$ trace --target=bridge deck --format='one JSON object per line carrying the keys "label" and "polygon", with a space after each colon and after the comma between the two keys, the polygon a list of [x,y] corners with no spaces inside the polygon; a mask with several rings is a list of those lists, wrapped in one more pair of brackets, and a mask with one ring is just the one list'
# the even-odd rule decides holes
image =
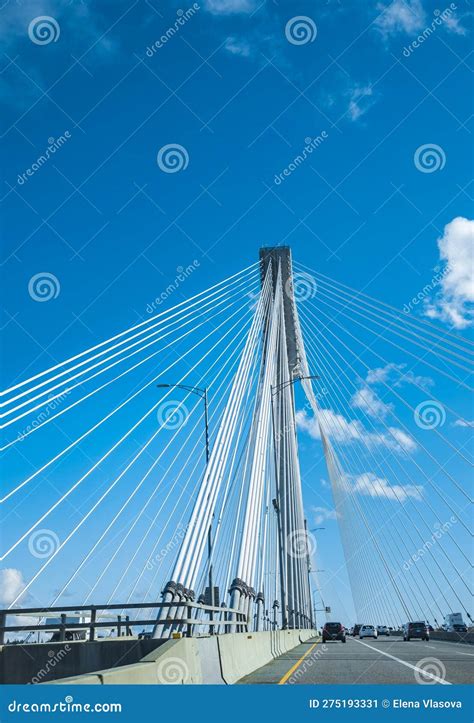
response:
{"label": "bridge deck", "polygon": [[319,638],[308,641],[240,680],[242,684],[418,684],[416,668],[423,670],[426,664],[421,661],[430,657],[433,666],[425,668],[452,684],[467,684],[472,681],[474,672],[474,646],[438,641],[423,642],[417,640],[405,642],[400,638],[381,638],[375,641],[369,640],[362,641],[348,637],[345,645],[339,642],[333,642],[323,645]]}

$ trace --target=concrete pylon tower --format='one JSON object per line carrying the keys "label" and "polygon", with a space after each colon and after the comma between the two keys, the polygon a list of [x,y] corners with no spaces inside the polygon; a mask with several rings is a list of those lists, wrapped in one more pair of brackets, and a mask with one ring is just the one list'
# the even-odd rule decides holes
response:
{"label": "concrete pylon tower", "polygon": [[[294,297],[291,255],[289,246],[260,249],[262,287],[247,337],[219,425],[186,531],[173,568],[172,577],[163,590],[163,599],[170,607],[161,611],[154,633],[154,637],[163,637],[178,626],[187,601],[192,601],[202,565],[204,550],[223,480],[227,478],[227,469],[236,441],[237,423],[243,411],[245,392],[253,388],[254,368],[257,380],[245,468],[242,473],[242,488],[246,494],[241,516],[242,526],[235,556],[229,563],[236,568],[227,572],[233,576],[229,591],[233,618],[244,617],[257,627],[264,611],[277,603],[283,626],[293,628],[310,627],[311,605],[308,575],[308,551],[302,498],[295,416],[294,383],[297,379],[309,377]],[[275,509],[278,533],[273,536],[278,560],[279,600],[266,600],[263,588],[265,559],[261,552],[269,528],[268,519]],[[233,630],[239,629],[235,618],[227,627]]]}
{"label": "concrete pylon tower", "polygon": [[280,580],[282,603],[282,618],[284,625],[291,628],[306,627],[311,617],[311,597],[308,579],[307,537],[305,527],[296,429],[294,387],[293,382],[306,373],[304,368],[306,359],[301,337],[295,300],[291,249],[287,247],[261,248],[260,253],[263,275],[271,262],[273,269],[280,269],[283,294],[280,315],[280,342],[277,356],[276,379],[272,394],[275,455],[277,470],[277,502],[281,533],[280,544],[282,548]]}

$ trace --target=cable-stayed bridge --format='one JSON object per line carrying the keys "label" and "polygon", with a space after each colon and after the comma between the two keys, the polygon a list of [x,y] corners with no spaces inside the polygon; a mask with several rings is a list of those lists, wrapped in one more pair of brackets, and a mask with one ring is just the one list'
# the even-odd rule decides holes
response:
{"label": "cable-stayed bridge", "polygon": [[44,610],[43,626],[52,612],[104,605],[93,612],[93,621],[108,631],[107,605],[127,616],[127,632],[144,628],[159,640],[178,634],[197,635],[277,630],[312,630],[328,603],[324,580],[319,580],[311,515],[303,501],[317,485],[311,474],[322,462],[331,489],[347,573],[326,569],[325,579],[340,607],[339,618],[354,611],[358,621],[399,627],[404,621],[425,620],[438,628],[447,614],[459,612],[470,622],[472,586],[471,461],[465,400],[473,352],[472,343],[419,317],[406,314],[304,266],[293,264],[289,247],[262,248],[257,262],[206,290],[176,304],[159,302],[150,318],[6,389],[2,400],[3,510],[2,561],[8,592],[6,609]]}

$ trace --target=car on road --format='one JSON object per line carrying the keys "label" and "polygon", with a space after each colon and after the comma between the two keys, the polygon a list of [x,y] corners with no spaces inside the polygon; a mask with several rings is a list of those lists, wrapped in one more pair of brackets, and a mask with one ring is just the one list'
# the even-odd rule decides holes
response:
{"label": "car on road", "polygon": [[423,621],[419,621],[415,622],[407,622],[403,627],[403,641],[410,641],[410,639],[414,639],[418,638],[429,642],[429,630],[427,624]]}
{"label": "car on road", "polygon": [[378,635],[382,635],[389,636],[390,634],[390,632],[387,626],[380,625],[378,626],[377,627],[377,631]]}
{"label": "car on road", "polygon": [[462,613],[452,613],[445,616],[444,622],[442,627],[445,631],[450,632],[467,632],[467,627],[462,617]]}
{"label": "car on road", "polygon": [[376,639],[377,639],[378,635],[377,630],[373,625],[362,625],[360,628],[359,634],[359,638],[361,639],[365,637],[370,637]]}
{"label": "car on road", "polygon": [[359,635],[360,628],[363,626],[360,624],[355,624],[352,630],[352,635],[355,636]]}
{"label": "car on road", "polygon": [[330,640],[338,641],[338,640],[344,643],[346,642],[346,634],[344,626],[339,622],[327,622],[324,626],[322,632],[322,639],[323,643],[324,643]]}

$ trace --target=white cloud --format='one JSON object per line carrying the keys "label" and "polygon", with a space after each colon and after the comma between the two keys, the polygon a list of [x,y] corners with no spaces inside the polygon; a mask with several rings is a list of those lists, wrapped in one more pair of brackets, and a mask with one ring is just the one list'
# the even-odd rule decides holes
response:
{"label": "white cloud", "polygon": [[0,605],[5,608],[11,604],[18,596],[24,588],[26,584],[20,570],[13,568],[4,568],[0,570]]}
{"label": "white cloud", "polygon": [[384,37],[404,33],[410,34],[422,29],[426,23],[426,17],[421,0],[394,0],[391,2],[377,3],[377,10],[379,14],[374,23],[374,27],[378,29]]}
{"label": "white cloud", "polygon": [[422,495],[423,487],[419,485],[392,485],[384,478],[379,477],[372,472],[367,472],[353,478],[353,490],[363,495],[374,497],[379,497],[403,502],[410,497],[418,500],[422,500]]}
{"label": "white cloud", "polygon": [[225,15],[245,13],[253,13],[261,3],[257,0],[205,0],[205,9],[215,15]]}
{"label": "white cloud", "polygon": [[450,32],[454,34],[463,36],[467,34],[467,30],[461,23],[459,18],[454,15],[444,18],[444,25],[448,30]]}
{"label": "white cloud", "polygon": [[390,363],[385,366],[376,368],[368,371],[366,379],[367,383],[371,384],[387,382],[389,378],[390,372],[394,370],[400,369],[403,365],[393,364],[395,363]]}
{"label": "white cloud", "polygon": [[453,424],[453,426],[469,428],[474,428],[474,420],[469,420],[457,419]]}
{"label": "white cloud", "polygon": [[364,115],[374,103],[373,90],[370,85],[356,85],[350,89],[347,94],[349,97],[349,103],[347,113],[352,121],[356,121]]}
{"label": "white cloud", "polygon": [[389,427],[392,437],[392,444],[393,442],[393,437],[398,443],[399,447],[405,450],[405,451],[412,452],[416,450],[417,446],[415,442],[412,437],[411,437],[401,429],[394,427]]}
{"label": "white cloud", "polygon": [[231,36],[226,39],[224,46],[227,51],[234,55],[237,55],[243,57],[250,57],[251,53],[251,47],[248,41],[242,38],[236,38],[235,36]]}
{"label": "white cloud", "polygon": [[410,384],[421,387],[425,391],[434,385],[434,381],[429,377],[415,374],[412,370],[407,370],[407,364],[388,363],[383,367],[376,368],[368,371],[366,379],[367,384],[387,383],[391,382],[394,387],[401,387],[405,384]]}
{"label": "white cloud", "polygon": [[443,235],[438,241],[438,245],[441,261],[447,264],[446,271],[440,283],[441,291],[425,304],[425,313],[427,317],[440,319],[458,329],[463,329],[471,325],[473,320],[474,284],[474,263],[473,252],[474,230],[474,221],[458,216],[445,226]]}
{"label": "white cloud", "polygon": [[367,414],[376,418],[385,418],[393,409],[393,405],[384,403],[375,392],[369,386],[365,386],[356,391],[351,400],[351,405],[355,408],[361,409],[363,411]]}
{"label": "white cloud", "polygon": [[[61,33],[57,47],[61,47],[60,43],[64,43],[64,48],[70,52],[69,44],[73,41],[79,40],[83,51],[94,43],[94,50],[107,55],[116,49],[116,34],[104,32],[109,26],[98,8],[93,9],[84,2],[65,2],[61,0],[28,0],[28,2],[10,2],[2,4],[2,23],[0,27],[0,36],[7,46],[19,41],[28,41],[28,31],[29,23],[38,16],[52,16],[59,24]],[[63,38],[66,29],[71,29],[75,32],[69,33],[67,42]]]}
{"label": "white cloud", "polygon": [[318,525],[327,520],[333,519],[337,519],[338,515],[336,510],[323,507],[312,507],[312,511],[314,515],[314,524]]}
{"label": "white cloud", "polygon": [[[391,434],[384,432],[369,432],[359,420],[348,420],[342,415],[337,413],[330,409],[320,409],[320,422],[326,435],[333,440],[342,444],[348,444],[356,442],[366,444],[369,448],[384,447],[398,453],[409,452],[414,452],[417,448],[415,441],[401,430],[394,427],[389,428]],[[298,428],[306,432],[315,439],[320,439],[319,424],[314,417],[309,417],[304,410],[297,412],[296,417]]]}

